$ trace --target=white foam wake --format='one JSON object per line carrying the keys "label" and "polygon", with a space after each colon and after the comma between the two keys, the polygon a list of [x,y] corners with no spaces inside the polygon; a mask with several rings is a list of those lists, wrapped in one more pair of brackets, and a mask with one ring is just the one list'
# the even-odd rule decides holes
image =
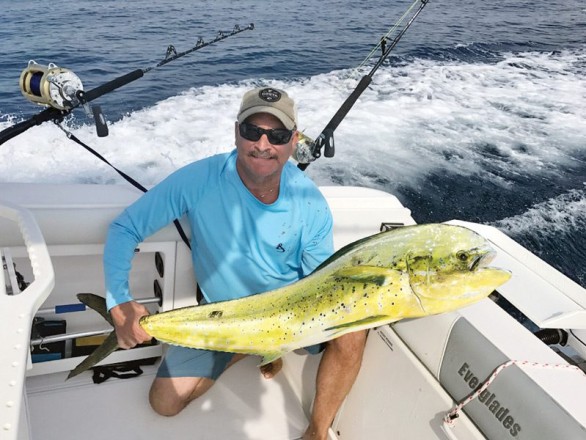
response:
{"label": "white foam wake", "polygon": [[553,237],[557,236],[561,233],[584,231],[586,227],[586,190],[580,189],[573,189],[556,197],[535,205],[522,214],[510,217],[493,223],[493,225],[513,236],[517,236],[526,233],[528,233],[542,237]]}
{"label": "white foam wake", "polygon": [[[373,186],[375,177],[383,176],[392,182],[416,185],[419,178],[431,172],[479,175],[506,186],[517,175],[539,175],[553,178],[581,153],[586,135],[586,107],[582,104],[586,91],[586,76],[582,67],[586,61],[586,50],[552,54],[532,53],[508,55],[497,64],[467,64],[459,62],[416,60],[398,67],[383,67],[336,132],[337,153],[334,160],[319,159],[308,171],[321,184],[340,182],[337,176],[332,176],[330,163],[345,169],[352,184]],[[252,86],[263,83],[287,89],[298,101],[300,127],[311,137],[317,136],[355,86],[361,73],[345,71],[334,72],[289,81],[259,80],[191,89],[110,124],[110,136],[97,139],[91,126],[79,111],[72,127],[73,133],[96,149],[117,166],[146,185],[157,183],[174,170],[194,160],[233,148],[235,118],[241,95]],[[119,182],[120,178],[95,158],[67,139],[55,125],[45,123],[0,146],[0,181],[67,182]],[[10,126],[5,114],[0,129]]]}

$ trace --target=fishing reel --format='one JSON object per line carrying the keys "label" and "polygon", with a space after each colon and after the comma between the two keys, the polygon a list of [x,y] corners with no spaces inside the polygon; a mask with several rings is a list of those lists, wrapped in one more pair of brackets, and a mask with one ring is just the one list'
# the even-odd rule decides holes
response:
{"label": "fishing reel", "polygon": [[93,117],[99,137],[107,136],[108,130],[105,119],[99,106],[90,107],[84,96],[83,84],[78,76],[70,70],[50,63],[46,66],[38,64],[34,60],[30,60],[27,67],[21,72],[19,83],[21,91],[24,97],[35,104],[54,108],[61,111],[68,112],[81,105],[89,117]]}
{"label": "fishing reel", "polygon": [[19,82],[21,91],[24,97],[30,101],[39,105],[49,106],[61,110],[66,110],[71,109],[80,104],[77,95],[78,91],[83,91],[83,86],[81,81],[78,76],[68,69],[60,67],[50,62],[47,66],[43,66],[31,60],[26,68],[21,73]]}
{"label": "fishing reel", "polygon": [[326,128],[318,137],[315,141],[301,132],[299,132],[298,140],[293,153],[293,158],[300,164],[307,165],[321,156],[321,149],[324,148],[324,156],[330,158],[334,156],[335,150],[333,130]]}

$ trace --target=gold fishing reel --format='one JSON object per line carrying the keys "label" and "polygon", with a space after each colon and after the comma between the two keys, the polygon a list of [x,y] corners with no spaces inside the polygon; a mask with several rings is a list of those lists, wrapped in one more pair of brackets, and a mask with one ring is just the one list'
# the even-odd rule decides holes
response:
{"label": "gold fishing reel", "polygon": [[34,60],[30,60],[27,67],[21,72],[19,84],[21,91],[24,97],[30,101],[39,105],[49,106],[61,110],[66,110],[71,109],[80,104],[76,94],[84,89],[81,81],[78,76],[68,69],[60,67],[50,62],[47,66],[37,64]]}
{"label": "gold fishing reel", "polygon": [[318,137],[314,140],[302,132],[298,132],[298,141],[294,148],[292,157],[300,164],[306,166],[321,156],[321,149],[324,148],[324,155],[330,158],[334,156],[334,143],[333,130],[326,127]]}

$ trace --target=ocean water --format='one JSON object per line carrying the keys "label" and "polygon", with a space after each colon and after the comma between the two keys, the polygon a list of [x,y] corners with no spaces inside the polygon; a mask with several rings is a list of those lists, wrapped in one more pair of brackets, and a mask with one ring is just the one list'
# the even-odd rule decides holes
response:
{"label": "ocean water", "polygon": [[[586,284],[586,7],[583,0],[508,0],[500,2],[449,0],[431,0],[336,132],[336,157],[318,159],[306,171],[320,185],[361,185],[395,193],[419,223],[459,219],[495,225],[582,286]],[[178,168],[194,160],[233,149],[233,125],[242,93],[251,87],[263,84],[284,88],[298,101],[300,128],[315,138],[372,64],[356,69],[382,36],[408,7],[410,2],[326,0],[279,1],[271,0],[201,0],[104,1],[25,0],[4,3],[0,21],[0,130],[37,113],[41,109],[22,98],[17,79],[31,58],[43,65],[51,62],[76,72],[88,90],[138,68],[147,68],[162,60],[169,43],[181,51],[191,48],[200,36],[208,42],[220,32],[254,23],[256,28],[210,46],[150,72],[141,79],[98,99],[111,128],[109,137],[97,138],[91,122],[80,109],[64,122],[76,135],[144,185],[154,184]],[[116,173],[68,139],[58,127],[47,122],[0,146],[0,181],[123,183]]]}

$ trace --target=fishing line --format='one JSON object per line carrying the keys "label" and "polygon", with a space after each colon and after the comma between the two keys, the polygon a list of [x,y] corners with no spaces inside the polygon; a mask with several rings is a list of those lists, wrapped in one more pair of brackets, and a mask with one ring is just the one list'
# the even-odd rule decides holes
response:
{"label": "fishing line", "polygon": [[[363,76],[355,88],[341,106],[317,138],[314,140],[303,134],[300,135],[293,156],[298,163],[298,168],[305,171],[309,164],[321,156],[321,150],[324,149],[324,156],[329,158],[333,157],[335,152],[334,137],[334,132],[364,91],[370,85],[373,76],[387,58],[420,13],[429,2],[429,0],[415,0],[408,9],[398,21],[387,33],[380,41],[359,67],[369,61],[372,55],[378,48],[382,48],[382,52],[378,60],[371,69],[369,73]],[[407,22],[393,39],[389,42],[390,35],[400,28],[402,24],[407,18]]]}
{"label": "fishing line", "polygon": [[375,53],[382,47],[382,52],[384,53],[386,49],[386,43],[390,38],[393,33],[399,28],[405,19],[411,12],[416,6],[419,2],[419,0],[415,0],[403,15],[389,30],[381,39],[378,44],[374,47],[361,64],[357,66],[356,70],[358,70],[365,66],[370,60]]}

